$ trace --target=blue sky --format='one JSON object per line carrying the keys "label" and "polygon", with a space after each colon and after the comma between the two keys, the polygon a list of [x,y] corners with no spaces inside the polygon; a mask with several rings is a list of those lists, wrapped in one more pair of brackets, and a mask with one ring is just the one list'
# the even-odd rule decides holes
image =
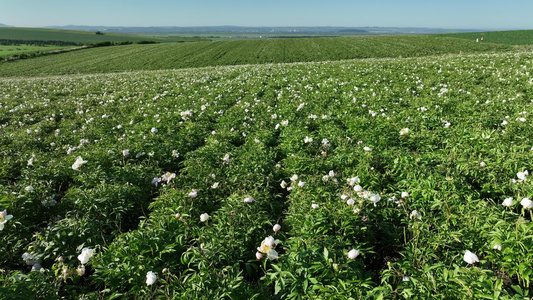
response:
{"label": "blue sky", "polygon": [[450,0],[446,1],[424,0],[376,0],[370,1],[326,0],[272,0],[266,1],[242,0],[76,0],[0,0],[0,23],[21,27],[37,27],[57,25],[149,26],[201,26],[224,25],[251,26],[341,26],[358,27],[371,26],[394,27],[415,27],[483,29],[533,29],[533,0],[510,0],[506,1],[480,0]]}

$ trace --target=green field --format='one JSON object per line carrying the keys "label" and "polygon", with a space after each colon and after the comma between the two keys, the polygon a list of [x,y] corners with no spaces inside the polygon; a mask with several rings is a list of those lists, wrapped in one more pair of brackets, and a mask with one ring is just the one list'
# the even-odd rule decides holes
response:
{"label": "green field", "polygon": [[533,52],[527,48],[439,36],[389,36],[379,37],[260,40],[113,46],[0,62],[0,299],[421,299],[531,299],[533,295],[533,125]]}
{"label": "green field", "polygon": [[94,34],[96,32],[52,29],[28,28],[0,27],[0,39],[44,40],[70,41],[70,42],[86,44],[108,41],[117,42],[129,41],[134,42],[142,40],[152,40],[157,42],[164,43],[183,41],[197,41],[202,39],[195,39],[197,38],[176,36],[162,37],[135,35],[112,33],[105,33],[101,35]]}
{"label": "green field", "polygon": [[65,49],[72,48],[72,46],[37,46],[20,44],[15,46],[9,45],[0,45],[0,56],[17,54],[20,53],[32,52],[43,51],[47,51]]}
{"label": "green field", "polygon": [[466,40],[433,36],[378,36],[374,37],[312,38],[229,41],[146,45],[135,45],[97,48],[32,59],[0,63],[0,76],[20,76],[64,74],[81,74],[146,70],[169,69],[214,66],[272,63],[283,63],[317,61],[329,61],[364,58],[405,57],[468,53],[476,53],[511,50],[510,46],[485,43],[481,44]]}
{"label": "green field", "polygon": [[513,45],[533,45],[533,30],[520,30],[518,31],[503,31],[483,32],[461,33],[442,34],[441,36],[466,39],[474,41],[483,37],[483,42]]}

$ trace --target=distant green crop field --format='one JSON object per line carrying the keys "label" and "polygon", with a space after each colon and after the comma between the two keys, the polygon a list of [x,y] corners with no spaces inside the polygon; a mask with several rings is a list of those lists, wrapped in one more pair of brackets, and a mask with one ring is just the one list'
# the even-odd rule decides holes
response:
{"label": "distant green crop field", "polygon": [[163,43],[167,42],[186,41],[194,41],[203,40],[196,38],[175,36],[165,37],[159,37],[123,34],[111,33],[105,33],[101,35],[97,35],[95,32],[51,29],[29,28],[14,28],[8,27],[6,28],[0,28],[0,39],[43,40],[50,40],[69,41],[75,43],[81,43],[85,44],[94,43],[105,41],[119,42],[126,41],[130,41],[134,42],[142,40],[151,40]]}
{"label": "distant green crop field", "polygon": [[0,56],[17,54],[22,53],[41,51],[46,51],[63,49],[70,48],[69,46],[54,46],[50,45],[46,46],[37,46],[21,44],[22,45],[15,45],[17,46],[9,45],[0,45]]}
{"label": "distant green crop field", "polygon": [[23,76],[57,74],[100,73],[139,70],[150,70],[232,65],[326,61],[367,58],[404,57],[414,57],[449,54],[491,52],[511,50],[510,46],[481,43],[459,39],[434,36],[374,36],[370,37],[322,38],[280,39],[230,41],[119,46],[89,49],[37,58],[0,63],[0,76]]}
{"label": "distant green crop field", "polygon": [[474,41],[479,38],[480,43],[482,37],[484,43],[493,43],[513,45],[533,45],[533,30],[522,30],[518,31],[506,31],[484,32],[461,33],[443,34],[439,36],[443,36],[457,38],[468,39]]}

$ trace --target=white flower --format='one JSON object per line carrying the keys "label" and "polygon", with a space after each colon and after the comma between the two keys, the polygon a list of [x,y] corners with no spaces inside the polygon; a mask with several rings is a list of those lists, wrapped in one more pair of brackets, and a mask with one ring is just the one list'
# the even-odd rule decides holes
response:
{"label": "white flower", "polygon": [[276,232],[278,232],[281,228],[282,227],[278,224],[275,224],[273,227],[273,231]]}
{"label": "white flower", "polygon": [[329,180],[329,176],[328,175],[324,175],[322,178],[323,181],[326,182]]}
{"label": "white flower", "polygon": [[27,186],[25,189],[25,191],[29,192],[33,192],[34,190],[35,189],[31,186]]}
{"label": "white flower", "polygon": [[373,205],[376,206],[377,202],[378,202],[382,199],[381,198],[379,195],[375,194],[371,194],[369,198],[368,199],[375,204]]}
{"label": "white flower", "polygon": [[125,150],[123,150],[122,153],[124,157],[128,155],[129,155],[129,150],[127,149]]}
{"label": "white flower", "polygon": [[404,128],[400,130],[399,134],[401,135],[405,135],[409,133],[409,128]]}
{"label": "white flower", "polygon": [[366,146],[362,149],[365,151],[371,152],[369,151],[373,150],[369,147]]}
{"label": "white flower", "polygon": [[330,170],[328,174],[329,177],[335,177],[335,172],[332,170]]}
{"label": "white flower", "polygon": [[78,156],[76,160],[72,166],[72,169],[75,170],[79,170],[80,166],[88,162],[84,160],[83,160],[81,156]]}
{"label": "white flower", "polygon": [[505,125],[507,125],[509,123],[505,120],[500,124]]}
{"label": "white flower", "polygon": [[248,197],[244,198],[244,203],[252,203],[254,200],[254,198],[250,196],[251,197]]}
{"label": "white flower", "polygon": [[208,221],[209,217],[210,216],[206,213],[204,213],[200,215],[200,220],[201,222],[205,222]]}
{"label": "white flower", "polygon": [[279,257],[278,253],[277,252],[277,251],[272,248],[271,248],[266,251],[267,257],[270,260],[278,259]]}
{"label": "white flower", "polygon": [[502,249],[502,245],[500,244],[495,244],[493,247],[494,250],[498,250],[501,251]]}
{"label": "white flower", "polygon": [[315,209],[319,207],[319,205],[315,203],[314,203],[311,205],[313,209]]}
{"label": "white flower", "polygon": [[444,128],[449,128],[451,124],[452,123],[447,122],[444,124]]}
{"label": "white flower", "polygon": [[197,196],[197,191],[198,190],[194,189],[187,195],[191,198],[196,198]]}
{"label": "white flower", "polygon": [[347,183],[351,186],[353,186],[357,183],[360,183],[360,178],[357,176],[350,178],[347,179]]}
{"label": "white flower", "polygon": [[355,204],[355,201],[351,198],[347,200],[347,205],[352,206]]}
{"label": "white flower", "polygon": [[418,211],[417,210],[413,210],[410,214],[410,219],[416,218],[420,220],[422,219],[422,217]]}
{"label": "white flower", "polygon": [[363,190],[361,186],[359,185],[355,185],[354,187],[354,191],[357,192],[362,192]]}
{"label": "white flower", "polygon": [[177,174],[168,172],[164,174],[161,177],[162,180],[167,182],[167,185],[174,177],[175,179],[176,175]]}
{"label": "white flower", "polygon": [[210,187],[213,189],[214,189],[218,188],[219,184],[219,182],[214,182],[216,183],[212,183],[214,184]]}
{"label": "white flower", "polygon": [[353,260],[354,259],[359,255],[360,251],[361,250],[354,249],[350,250],[347,254],[348,258]]}
{"label": "white flower", "polygon": [[154,127],[152,128],[151,129],[151,133],[155,134],[156,133],[158,132],[158,129]]}
{"label": "white flower", "polygon": [[172,152],[172,156],[176,158],[179,157],[179,154],[177,150],[173,150]]}
{"label": "white flower", "polygon": [[299,181],[298,184],[299,187],[304,187],[305,186],[305,182],[303,181]]}
{"label": "white flower", "polygon": [[297,181],[299,177],[297,176],[299,175],[295,174],[289,179],[293,182]]}
{"label": "white flower", "polygon": [[229,163],[230,158],[229,160],[229,154],[225,154],[223,158],[223,163]]}
{"label": "white flower", "polygon": [[523,198],[521,201],[521,206],[522,204],[523,208],[529,209],[533,208],[533,201],[532,201],[528,198]]}
{"label": "white flower", "polygon": [[284,190],[287,186],[287,183],[283,180],[280,185]]}
{"label": "white flower", "polygon": [[465,262],[467,262],[469,264],[474,264],[475,262],[479,262],[479,260],[476,254],[472,253],[471,251],[467,250],[465,253],[463,258]]}
{"label": "white flower", "polygon": [[406,276],[404,276],[402,280],[404,282],[409,282],[410,281],[410,277]]}
{"label": "white flower", "polygon": [[261,252],[257,251],[256,254],[256,259],[258,260],[262,259],[263,255]]}
{"label": "white flower", "polygon": [[82,252],[78,257],[78,259],[82,264],[86,264],[93,255],[94,253],[94,249],[84,248],[83,247]]}
{"label": "white flower", "polygon": [[36,261],[37,261],[33,255],[28,253],[29,252],[25,252],[22,256],[22,258],[28,266],[29,265],[34,265]]}
{"label": "white flower", "polygon": [[525,172],[519,172],[518,171],[517,176],[521,181],[525,181],[527,178],[527,177],[529,174],[527,170],[523,171]]}
{"label": "white flower", "polygon": [[481,161],[480,164],[481,167],[485,167],[486,165],[487,164],[483,161]]}
{"label": "white flower", "polygon": [[306,136],[304,140],[305,143],[310,143],[314,140],[310,137]]}
{"label": "white flower", "polygon": [[149,286],[155,283],[157,276],[154,272],[150,271],[146,273],[146,284]]}
{"label": "white flower", "polygon": [[4,224],[11,219],[12,219],[13,216],[12,215],[8,215],[6,210],[0,212],[0,230],[3,230],[4,228]]}
{"label": "white flower", "polygon": [[150,182],[153,184],[157,187],[159,182],[161,182],[162,178],[158,177],[154,177],[152,181]]}
{"label": "white flower", "polygon": [[409,197],[410,196],[408,192],[402,192],[401,194],[401,198],[405,198],[404,199]]}
{"label": "white flower", "polygon": [[503,206],[510,207],[513,205],[513,199],[514,198],[510,197],[505,199],[504,200],[502,204]]}

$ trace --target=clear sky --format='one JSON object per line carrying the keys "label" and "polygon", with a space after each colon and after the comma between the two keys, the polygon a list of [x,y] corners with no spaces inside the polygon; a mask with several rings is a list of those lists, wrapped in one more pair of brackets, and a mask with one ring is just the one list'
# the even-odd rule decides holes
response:
{"label": "clear sky", "polygon": [[358,27],[371,26],[394,27],[424,27],[458,29],[533,29],[533,0],[527,0],[442,0],[374,0],[370,1],[344,0],[272,0],[265,1],[252,0],[0,0],[0,23],[20,27],[35,27],[69,25],[138,26],[209,26],[226,25],[249,26],[337,26]]}

